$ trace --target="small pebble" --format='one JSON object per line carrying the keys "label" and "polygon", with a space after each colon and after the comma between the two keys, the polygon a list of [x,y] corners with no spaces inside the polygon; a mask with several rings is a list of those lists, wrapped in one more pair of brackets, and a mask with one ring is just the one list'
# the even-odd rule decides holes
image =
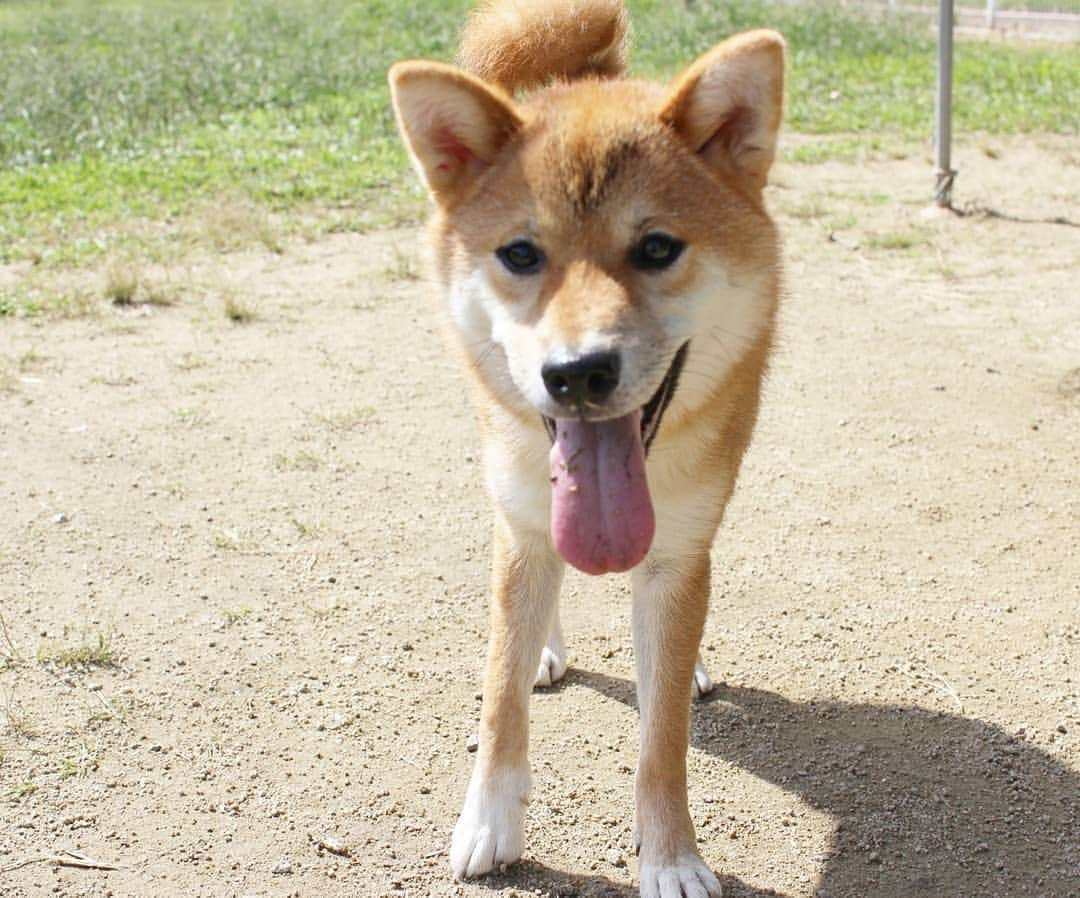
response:
{"label": "small pebble", "polygon": [[477,734],[470,735],[466,741],[466,752],[473,753],[477,751],[479,744],[479,739]]}
{"label": "small pebble", "polygon": [[613,848],[606,851],[605,856],[606,861],[612,866],[618,868],[626,867],[626,862],[622,854],[619,850]]}
{"label": "small pebble", "polygon": [[52,519],[52,523],[57,524],[62,524],[66,523],[70,520],[67,515],[63,513],[59,513],[54,515]]}
{"label": "small pebble", "polygon": [[318,847],[325,850],[330,853],[338,856],[347,857],[351,855],[351,850],[341,840],[330,834],[325,834],[318,839],[317,843]]}
{"label": "small pebble", "polygon": [[293,867],[290,860],[287,858],[282,858],[276,863],[272,869],[272,873],[275,875],[288,875],[293,873]]}

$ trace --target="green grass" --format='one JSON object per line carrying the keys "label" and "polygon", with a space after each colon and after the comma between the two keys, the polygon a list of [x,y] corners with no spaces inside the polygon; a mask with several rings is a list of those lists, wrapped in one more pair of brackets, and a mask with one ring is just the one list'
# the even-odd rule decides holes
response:
{"label": "green grass", "polygon": [[[998,0],[997,9],[1002,10],[1053,11],[1080,14],[1080,0]],[[973,6],[978,5],[972,2]]]}
{"label": "green grass", "polygon": [[65,667],[115,667],[118,663],[118,658],[112,643],[112,633],[98,632],[84,632],[80,641],[76,643],[66,643],[52,640],[41,643],[38,648],[37,655],[38,662],[44,664],[54,664]]}
{"label": "green grass", "polygon": [[868,237],[866,242],[869,247],[887,250],[906,250],[925,245],[931,240],[930,235],[923,230],[910,228]]}
{"label": "green grass", "polygon": [[224,622],[230,626],[246,621],[248,617],[252,614],[252,609],[247,606],[236,608],[229,608],[221,609],[220,614]]}
{"label": "green grass", "polygon": [[254,309],[247,303],[232,293],[227,293],[223,300],[223,312],[226,318],[230,321],[237,324],[245,324],[255,320],[256,316]]}
{"label": "green grass", "polygon": [[[407,57],[450,58],[469,0],[440,0],[414,5],[391,0],[141,0],[9,0],[0,4],[0,245],[0,263],[29,259],[43,267],[76,267],[122,247],[153,258],[168,252],[174,231],[223,194],[273,216],[278,233],[259,226],[255,237],[273,248],[316,212],[325,231],[360,229],[417,217],[424,204],[395,132],[384,78],[390,62]],[[934,43],[930,30],[895,17],[857,18],[822,4],[780,5],[750,0],[699,0],[688,9],[676,0],[641,0],[630,4],[636,31],[632,65],[636,72],[665,78],[721,37],[740,29],[765,25],[783,30],[790,48],[788,127],[793,131],[911,137],[930,134]],[[1077,131],[1080,106],[1080,47],[1016,48],[988,42],[961,42],[956,49],[956,132]],[[0,314],[51,314],[52,308],[75,308],[67,298],[20,295],[0,292]]]}

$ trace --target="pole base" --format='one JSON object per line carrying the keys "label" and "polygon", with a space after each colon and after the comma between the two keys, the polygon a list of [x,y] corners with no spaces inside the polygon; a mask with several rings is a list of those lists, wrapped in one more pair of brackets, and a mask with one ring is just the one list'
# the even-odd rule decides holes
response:
{"label": "pole base", "polygon": [[935,173],[935,187],[933,196],[935,204],[940,207],[948,209],[952,207],[952,193],[954,184],[957,174],[957,170],[951,168],[946,170],[938,169]]}

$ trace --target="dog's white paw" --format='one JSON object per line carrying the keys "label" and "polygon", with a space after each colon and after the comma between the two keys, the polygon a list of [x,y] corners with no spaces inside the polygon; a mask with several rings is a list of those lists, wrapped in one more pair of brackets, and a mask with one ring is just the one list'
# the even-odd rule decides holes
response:
{"label": "dog's white paw", "polygon": [[703,663],[699,655],[695,663],[692,686],[692,695],[694,700],[699,700],[713,691],[714,684]]}
{"label": "dog's white paw", "polygon": [[542,651],[535,682],[535,687],[549,687],[563,678],[567,670],[567,654],[560,623],[556,620],[548,639]]}
{"label": "dog's white paw", "polygon": [[470,785],[463,810],[453,832],[451,847],[451,865],[454,876],[459,879],[481,876],[503,865],[511,864],[520,858],[524,850],[524,813],[527,802],[529,780],[527,774],[505,776],[485,782],[474,777]]}
{"label": "dog's white paw", "polygon": [[550,644],[543,648],[535,682],[535,687],[549,687],[561,680],[565,675],[567,668],[565,648],[561,646],[557,647],[562,651],[555,651]]}
{"label": "dog's white paw", "polygon": [[642,864],[640,871],[640,898],[721,898],[722,893],[720,883],[714,874],[700,858],[691,855],[683,858],[677,863],[669,865]]}

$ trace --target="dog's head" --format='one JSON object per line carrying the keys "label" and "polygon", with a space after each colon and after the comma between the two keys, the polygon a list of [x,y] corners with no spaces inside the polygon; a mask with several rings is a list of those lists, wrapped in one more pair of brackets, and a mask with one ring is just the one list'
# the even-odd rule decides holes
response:
{"label": "dog's head", "polygon": [[773,159],[781,115],[783,43],[777,34],[760,30],[725,41],[694,63],[668,90],[638,81],[587,80],[551,86],[519,105],[498,88],[453,67],[429,62],[399,63],[391,71],[395,111],[413,158],[436,203],[437,275],[448,293],[452,316],[481,375],[502,401],[535,415],[603,420],[641,409],[648,429],[650,402],[659,410],[665,385],[677,377],[691,339],[695,354],[710,361],[684,371],[680,406],[693,405],[689,392],[708,393],[699,371],[721,379],[769,321],[778,254],[776,236],[759,196]]}

